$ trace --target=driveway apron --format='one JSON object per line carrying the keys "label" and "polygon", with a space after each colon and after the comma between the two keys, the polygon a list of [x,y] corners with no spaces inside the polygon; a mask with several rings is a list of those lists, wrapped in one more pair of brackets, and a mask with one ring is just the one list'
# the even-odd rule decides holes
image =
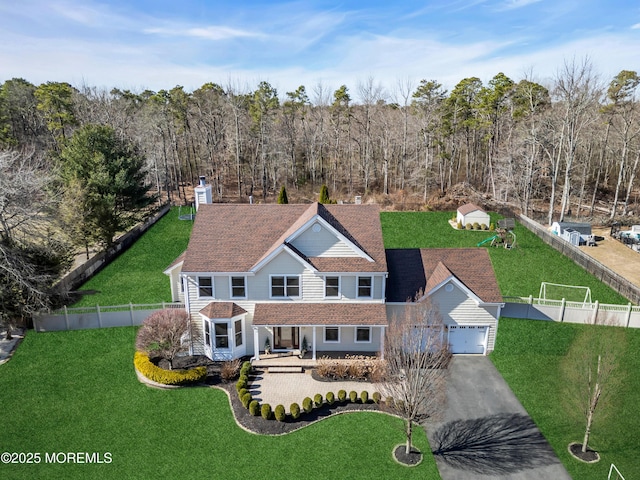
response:
{"label": "driveway apron", "polygon": [[548,443],[490,360],[484,356],[455,356],[450,365],[450,375],[447,390],[447,407],[439,422],[430,422],[427,426],[427,435],[443,480],[487,480],[491,479],[528,480],[553,479],[557,480],[572,479]]}

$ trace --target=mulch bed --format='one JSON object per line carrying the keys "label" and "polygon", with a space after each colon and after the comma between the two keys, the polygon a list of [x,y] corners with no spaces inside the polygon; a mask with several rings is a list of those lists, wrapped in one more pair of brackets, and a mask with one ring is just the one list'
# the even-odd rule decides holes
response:
{"label": "mulch bed", "polygon": [[395,459],[399,462],[405,465],[411,466],[415,466],[419,464],[422,460],[423,456],[419,450],[412,448],[409,454],[406,453],[406,445],[398,445],[394,450],[393,454]]}
{"label": "mulch bed", "polygon": [[582,452],[582,444],[578,443],[571,443],[569,446],[569,450],[572,455],[582,461],[588,463],[594,463],[599,462],[600,458],[599,454],[595,451],[587,448],[586,452]]}

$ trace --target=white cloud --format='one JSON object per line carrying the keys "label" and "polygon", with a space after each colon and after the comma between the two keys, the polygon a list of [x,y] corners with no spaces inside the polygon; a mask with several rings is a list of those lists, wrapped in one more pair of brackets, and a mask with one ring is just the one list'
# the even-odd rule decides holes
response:
{"label": "white cloud", "polygon": [[511,10],[525,7],[532,4],[540,2],[542,0],[508,0],[502,5],[502,9],[507,10]]}
{"label": "white cloud", "polygon": [[259,37],[263,35],[256,33],[224,26],[208,26],[206,27],[159,27],[145,28],[142,32],[149,34],[154,34],[166,36],[179,36],[199,38],[207,40],[212,40],[216,41],[244,37]]}

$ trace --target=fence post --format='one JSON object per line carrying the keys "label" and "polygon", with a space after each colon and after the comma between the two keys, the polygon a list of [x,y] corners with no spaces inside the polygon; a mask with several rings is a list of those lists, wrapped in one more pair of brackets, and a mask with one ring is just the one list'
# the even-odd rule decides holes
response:
{"label": "fence post", "polygon": [[99,328],[102,328],[101,316],[100,307],[99,305],[96,305],[96,307],[98,323]]}
{"label": "fence post", "polygon": [[529,295],[528,299],[528,303],[530,306],[533,302],[533,295]]}
{"label": "fence post", "polygon": [[594,304],[593,320],[593,324],[597,324],[598,322],[598,318],[599,302],[597,299]]}
{"label": "fence post", "polygon": [[632,310],[632,305],[630,301],[628,304],[628,308],[626,318],[626,327],[627,329],[630,325],[630,322]]}
{"label": "fence post", "polygon": [[131,326],[134,326],[134,316],[133,305],[130,301],[130,312]]}
{"label": "fence post", "polygon": [[566,299],[564,298],[562,298],[559,321],[562,322],[564,321],[564,316],[566,304]]}
{"label": "fence post", "polygon": [[65,304],[64,306],[65,324],[67,332],[69,329],[69,320],[67,307]]}

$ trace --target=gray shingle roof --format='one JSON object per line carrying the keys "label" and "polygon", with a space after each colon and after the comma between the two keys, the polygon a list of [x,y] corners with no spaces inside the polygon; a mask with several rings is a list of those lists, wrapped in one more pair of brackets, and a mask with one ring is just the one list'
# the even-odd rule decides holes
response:
{"label": "gray shingle roof", "polygon": [[485,303],[502,303],[502,298],[487,249],[475,248],[464,249],[387,249],[386,253],[389,272],[387,283],[387,302],[404,302],[415,297],[419,291],[428,292],[451,275],[455,277]]}
{"label": "gray shingle roof", "polygon": [[468,203],[459,207],[457,210],[460,214],[465,215],[475,211],[479,211],[483,213],[486,213],[482,208],[472,203]]}
{"label": "gray shingle roof", "polygon": [[379,325],[387,325],[386,306],[381,303],[309,303],[276,302],[272,303],[256,303],[253,321],[253,325],[269,325],[273,326],[282,325],[298,326],[307,325],[362,325],[366,326]]}
{"label": "gray shingle roof", "polygon": [[331,272],[386,272],[386,265],[378,205],[324,205],[315,203],[286,205],[204,204],[199,207],[182,269],[183,272],[246,272],[279,247],[291,235],[316,215],[320,216],[329,224],[372,258],[373,262],[361,257],[314,257],[307,259],[317,270]]}
{"label": "gray shingle roof", "polygon": [[247,311],[233,302],[217,302],[215,301],[210,303],[199,312],[207,318],[231,318],[248,312]]}

